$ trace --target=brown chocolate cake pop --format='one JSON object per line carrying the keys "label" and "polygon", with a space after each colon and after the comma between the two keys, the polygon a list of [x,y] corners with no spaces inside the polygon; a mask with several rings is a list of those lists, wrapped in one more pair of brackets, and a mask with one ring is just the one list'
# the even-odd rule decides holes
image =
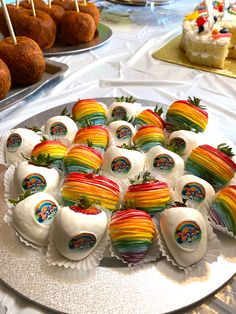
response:
{"label": "brown chocolate cake pop", "polygon": [[52,18],[46,13],[36,9],[36,16],[33,16],[32,10],[28,10],[19,15],[19,20],[18,18],[19,23],[16,23],[15,30],[17,36],[25,36],[30,38],[37,42],[42,49],[46,48],[50,48],[54,44],[56,36],[56,25]]}
{"label": "brown chocolate cake pop", "polygon": [[0,100],[5,98],[10,89],[11,85],[11,77],[10,72],[6,64],[0,59],[0,94]]}
{"label": "brown chocolate cake pop", "polygon": [[60,26],[61,20],[65,12],[65,10],[62,6],[56,5],[51,5],[51,8],[48,7],[50,6],[45,5],[40,7],[40,10],[46,13],[52,18],[56,25],[57,29],[57,36],[58,38],[58,33],[60,33]]}
{"label": "brown chocolate cake pop", "polygon": [[74,0],[53,0],[52,3],[54,5],[58,5],[62,7],[66,10],[68,10],[71,3],[74,3]]}
{"label": "brown chocolate cake pop", "polygon": [[[94,20],[96,26],[96,28],[99,23],[100,17],[100,12],[98,8],[97,8],[95,4],[91,3],[87,3],[83,4],[84,3],[79,3],[79,11],[83,13],[87,13],[87,14],[91,15]],[[76,11],[75,5],[74,3],[70,3],[68,10]]]}
{"label": "brown chocolate cake pop", "polygon": [[[31,6],[32,7],[30,2],[28,0],[24,0],[20,2],[19,5],[24,8],[30,10],[31,10]],[[46,3],[42,0],[34,0],[34,5],[35,9],[40,9],[40,7],[46,5]]]}
{"label": "brown chocolate cake pop", "polygon": [[45,60],[41,50],[37,43],[31,39],[23,36],[16,36],[17,44],[15,45],[11,37],[7,37],[0,42],[0,57],[7,65],[10,71],[11,75],[12,85],[30,85],[35,83],[39,81],[45,71]]}
{"label": "brown chocolate cake pop", "polygon": [[66,11],[61,21],[61,28],[62,36],[64,40],[67,44],[73,45],[90,42],[94,37],[96,29],[95,23],[92,17],[88,14],[80,12],[74,11]]}
{"label": "brown chocolate cake pop", "polygon": [[[19,14],[21,14],[25,9],[20,7],[18,8],[15,6],[11,4],[9,4],[7,5],[8,12],[14,29],[16,24],[17,23]],[[10,36],[9,30],[7,25],[3,11],[2,7],[1,9],[0,7],[0,31],[3,35],[5,37]]]}

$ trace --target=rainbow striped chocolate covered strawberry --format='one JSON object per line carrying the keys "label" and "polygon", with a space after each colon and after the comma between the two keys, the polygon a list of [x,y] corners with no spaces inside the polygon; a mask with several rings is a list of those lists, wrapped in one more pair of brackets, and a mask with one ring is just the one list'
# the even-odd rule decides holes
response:
{"label": "rainbow striped chocolate covered strawberry", "polygon": [[125,262],[131,265],[139,263],[142,260],[152,244],[156,233],[156,229],[154,224],[149,214],[141,210],[131,209],[126,209],[115,212],[112,216],[110,227],[110,235],[112,244],[119,257]]}
{"label": "rainbow striped chocolate covered strawberry", "polygon": [[114,181],[104,176],[89,174],[83,174],[72,172],[65,177],[61,192],[64,204],[70,206],[75,204],[81,196],[86,196],[90,203],[95,203],[99,201],[102,207],[104,207],[111,211],[117,210],[119,204],[120,198],[120,188],[118,184]]}
{"label": "rainbow striped chocolate covered strawberry", "polygon": [[202,132],[206,129],[208,121],[208,114],[206,111],[204,106],[200,105],[200,99],[194,97],[193,99],[189,97],[187,101],[185,100],[178,100],[171,104],[167,111],[166,118],[166,128],[168,132],[171,132],[179,130],[188,130],[193,131],[197,133]]}
{"label": "rainbow striped chocolate covered strawberry", "polygon": [[129,181],[132,183],[128,188],[124,196],[124,200],[123,201],[125,206],[130,208],[134,208],[142,210],[150,214],[154,214],[155,212],[159,212],[165,209],[170,201],[171,200],[170,191],[167,184],[165,182],[161,182],[157,180],[152,176],[151,177],[149,172],[145,172],[143,176],[138,175],[136,179]]}
{"label": "rainbow striped chocolate covered strawberry", "polygon": [[217,149],[209,145],[202,145],[195,148],[192,152],[187,160],[186,165],[186,170],[197,176],[198,176],[209,182],[215,189],[221,188],[228,184],[230,180],[234,177],[236,169],[236,165],[234,161],[230,158],[234,156],[231,148],[225,144],[220,144]]}
{"label": "rainbow striped chocolate covered strawberry", "polygon": [[161,116],[163,112],[163,108],[159,108],[159,110],[157,105],[156,108],[154,110],[148,109],[146,109],[142,111],[135,117],[134,122],[133,124],[137,127],[139,128],[143,126],[148,125],[156,126],[162,129],[166,128],[165,127],[165,123]]}
{"label": "rainbow striped chocolate covered strawberry", "polygon": [[78,122],[79,126],[82,127],[97,125],[105,125],[107,119],[106,117],[106,113],[107,109],[105,104],[100,103],[97,101],[93,99],[84,99],[76,102],[72,109],[72,116],[75,121]]}

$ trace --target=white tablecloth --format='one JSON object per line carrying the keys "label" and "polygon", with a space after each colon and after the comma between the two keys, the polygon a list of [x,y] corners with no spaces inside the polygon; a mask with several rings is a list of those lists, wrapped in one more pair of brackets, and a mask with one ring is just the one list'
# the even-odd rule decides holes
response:
{"label": "white tablecloth", "polygon": [[[144,8],[137,7],[112,5],[107,2],[99,3],[103,8],[103,23],[109,26],[113,32],[112,39],[102,47],[85,53],[52,58],[50,59],[69,64],[69,69],[65,74],[63,80],[41,90],[31,97],[19,103],[0,113],[0,134],[8,130],[28,118],[47,109],[82,98],[88,98],[110,96],[132,95],[136,98],[142,98],[164,103],[170,104],[177,99],[185,99],[189,96],[195,96],[201,98],[203,103],[208,107],[209,114],[214,116],[221,132],[236,144],[236,129],[235,125],[236,113],[235,79],[229,78],[161,62],[151,58],[150,54],[170,37],[180,31],[181,21],[181,16],[190,11],[197,5],[199,1],[182,0],[161,8],[178,10],[180,17],[177,23],[173,23],[153,25],[136,24],[130,21],[129,15]],[[18,296],[8,288],[0,284],[0,302],[8,309],[8,313],[19,314],[50,313]]]}

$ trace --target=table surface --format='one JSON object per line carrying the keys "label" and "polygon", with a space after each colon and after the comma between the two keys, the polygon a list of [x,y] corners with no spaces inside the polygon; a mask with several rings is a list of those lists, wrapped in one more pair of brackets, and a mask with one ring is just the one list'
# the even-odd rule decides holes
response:
{"label": "table surface", "polygon": [[[66,103],[75,101],[79,98],[111,97],[125,95],[170,104],[177,99],[185,99],[189,96],[201,97],[202,101],[208,108],[209,115],[213,116],[221,132],[236,145],[236,130],[235,126],[236,108],[235,79],[218,76],[214,74],[156,61],[150,59],[151,53],[173,36],[181,31],[181,24],[183,16],[194,8],[201,1],[177,0],[176,2],[165,6],[157,7],[157,10],[174,10],[177,18],[170,23],[166,20],[158,20],[154,23],[150,23],[144,20],[137,19],[137,13],[143,13],[146,8],[124,5],[120,5],[105,1],[96,1],[97,5],[102,9],[102,17],[101,22],[109,26],[113,32],[112,39],[102,47],[79,54],[54,57],[49,59],[69,64],[69,69],[65,74],[63,80],[54,82],[26,99],[5,110],[0,113],[0,134],[38,113],[43,111]],[[234,278],[214,296],[209,297],[198,305],[184,312],[188,313],[234,313],[236,306],[236,279]],[[17,295],[4,285],[0,283],[0,309],[0,313],[24,314],[47,313],[51,312],[39,307]]]}

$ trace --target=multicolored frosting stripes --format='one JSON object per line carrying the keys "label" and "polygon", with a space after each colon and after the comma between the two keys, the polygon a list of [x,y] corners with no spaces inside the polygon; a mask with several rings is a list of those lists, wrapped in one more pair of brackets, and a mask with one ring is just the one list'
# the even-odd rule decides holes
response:
{"label": "multicolored frosting stripes", "polygon": [[171,198],[169,189],[166,183],[157,181],[151,181],[153,182],[148,182],[140,184],[136,184],[129,186],[127,191],[124,197],[124,203],[129,207],[134,206],[134,208],[142,210],[150,214],[154,214],[155,212],[159,212],[165,209]]}
{"label": "multicolored frosting stripes", "polygon": [[46,156],[50,155],[50,158],[54,160],[60,160],[64,158],[67,152],[68,147],[58,140],[45,140],[40,143],[36,145],[33,149],[31,153],[31,157],[37,158],[41,154]]}
{"label": "multicolored frosting stripes", "polygon": [[84,99],[86,100],[81,100],[79,101],[73,106],[72,111],[72,115],[75,121],[78,121],[81,127],[85,127],[91,125],[103,125],[105,124],[107,119],[106,116],[106,112],[104,107],[94,99]]}
{"label": "multicolored frosting stripes", "polygon": [[183,125],[188,125],[191,129],[192,131],[199,132],[203,132],[206,128],[208,121],[208,116],[207,112],[202,109],[191,104],[186,101],[182,100],[181,100],[174,102],[169,108],[166,115],[166,127],[168,131],[179,130],[181,130]]}
{"label": "multicolored frosting stripes", "polygon": [[74,143],[79,144],[83,144],[87,145],[89,141],[90,142],[92,143],[92,147],[96,149],[97,148],[99,148],[105,151],[108,145],[109,140],[107,128],[100,126],[90,126],[88,127],[79,129],[76,134],[75,136]]}
{"label": "multicolored frosting stripes", "polygon": [[236,185],[232,185],[220,190],[212,204],[210,210],[210,215],[215,222],[217,224],[221,225],[225,227],[230,231],[232,231],[236,236]]}
{"label": "multicolored frosting stripes", "polygon": [[83,146],[76,146],[71,149],[67,154],[64,159],[64,165],[65,173],[68,174],[72,172],[87,173],[97,172],[100,168],[102,163],[102,157],[100,153],[94,149],[89,147]]}
{"label": "multicolored frosting stripes", "polygon": [[151,109],[147,109],[143,111],[135,118],[134,123],[134,125],[139,127],[147,125],[156,126],[162,129],[164,129],[165,125],[165,123],[161,117]]}
{"label": "multicolored frosting stripes", "polygon": [[158,145],[164,146],[164,134],[163,130],[155,126],[144,126],[140,128],[133,137],[133,141],[135,145],[139,146],[144,152],[146,152],[151,148]]}
{"label": "multicolored frosting stripes", "polygon": [[81,174],[73,172],[65,177],[61,192],[64,204],[70,206],[75,204],[81,196],[86,196],[91,203],[99,201],[101,202],[101,206],[106,208],[111,211],[116,210],[119,202],[120,196],[120,189],[117,183],[111,180],[104,176],[88,174]]}
{"label": "multicolored frosting stripes", "polygon": [[216,189],[222,188],[224,186],[232,179],[235,173],[236,169],[236,165],[233,160],[232,160],[226,155],[211,146],[207,145],[201,145],[194,149],[187,160],[186,165],[186,170],[190,172],[195,175],[200,177],[207,181]]}
{"label": "multicolored frosting stripes", "polygon": [[156,231],[154,224],[150,216],[145,212],[140,210],[132,209],[128,209],[116,212],[112,216],[110,226],[110,230],[111,240],[114,247],[121,255],[122,259],[131,264],[136,264],[141,261],[147,251],[150,247],[154,238]]}

